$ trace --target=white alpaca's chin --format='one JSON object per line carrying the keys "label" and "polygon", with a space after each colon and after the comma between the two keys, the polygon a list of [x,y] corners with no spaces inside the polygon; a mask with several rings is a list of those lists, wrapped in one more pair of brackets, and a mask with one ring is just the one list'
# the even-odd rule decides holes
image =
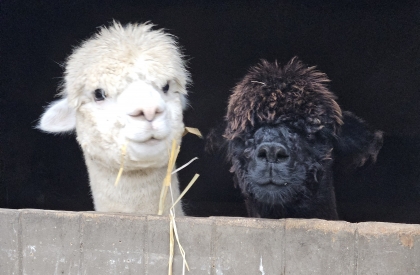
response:
{"label": "white alpaca's chin", "polygon": [[153,138],[146,141],[141,142],[131,141],[129,140],[127,147],[128,157],[133,161],[141,163],[141,166],[148,167],[157,165],[161,166],[167,163],[168,153],[168,142],[166,139],[162,140],[154,139]]}
{"label": "white alpaca's chin", "polygon": [[162,140],[156,139],[152,137],[152,138],[149,139],[140,143],[140,144],[149,146],[153,146],[157,145],[162,142]]}

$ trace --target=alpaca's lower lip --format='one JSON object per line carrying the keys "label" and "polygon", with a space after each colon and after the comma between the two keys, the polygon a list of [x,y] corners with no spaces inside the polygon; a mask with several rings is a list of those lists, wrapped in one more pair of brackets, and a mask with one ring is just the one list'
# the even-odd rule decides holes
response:
{"label": "alpaca's lower lip", "polygon": [[269,182],[262,184],[260,183],[261,186],[275,186],[279,187],[286,186],[289,184],[286,182],[277,183],[275,182],[269,181]]}
{"label": "alpaca's lower lip", "polygon": [[260,186],[261,190],[265,192],[276,192],[280,190],[281,188],[282,190],[284,186],[277,185],[275,184],[268,184],[266,185]]}
{"label": "alpaca's lower lip", "polygon": [[132,140],[130,139],[127,141],[132,142],[137,144],[152,145],[158,143],[162,140],[154,138],[153,138],[151,138],[147,140]]}

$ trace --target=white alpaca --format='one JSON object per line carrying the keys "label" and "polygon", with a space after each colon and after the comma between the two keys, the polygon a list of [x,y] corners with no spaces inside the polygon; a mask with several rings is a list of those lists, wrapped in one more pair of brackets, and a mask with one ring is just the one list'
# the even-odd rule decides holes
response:
{"label": "white alpaca", "polygon": [[[89,175],[95,210],[110,212],[134,212],[144,214],[157,214],[161,188],[166,172],[172,139],[180,143],[184,128],[182,111],[185,105],[186,87],[190,79],[182,55],[173,37],[160,30],[152,30],[152,24],[129,24],[124,27],[115,22],[108,28],[101,28],[97,34],[83,43],[70,55],[66,63],[61,95],[62,99],[53,102],[42,116],[38,127],[43,131],[55,133],[76,130],[77,140],[83,151]],[[124,162],[124,171],[118,185],[114,186],[121,162],[121,149],[126,143],[127,150]],[[177,177],[175,173],[172,177],[173,194],[176,200],[179,194]],[[170,195],[167,196],[165,214],[171,204]],[[181,207],[177,206],[177,214],[182,215]]]}

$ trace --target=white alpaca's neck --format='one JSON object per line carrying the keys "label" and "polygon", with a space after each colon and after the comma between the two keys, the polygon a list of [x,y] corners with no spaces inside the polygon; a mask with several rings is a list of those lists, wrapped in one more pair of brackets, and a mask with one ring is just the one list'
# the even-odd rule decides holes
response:
{"label": "white alpaca's neck", "polygon": [[[131,171],[124,171],[116,187],[115,182],[118,172],[116,169],[110,169],[105,167],[86,156],[85,159],[89,174],[91,188],[94,201],[95,210],[103,212],[128,212],[142,214],[157,214],[161,190],[163,181],[166,174],[167,167],[142,169]],[[175,173],[172,177],[172,189],[174,200],[178,199],[179,193],[179,189],[177,176]],[[165,210],[163,214],[167,215],[172,204],[170,190],[168,192],[165,203]],[[183,215],[180,201],[175,208],[176,215],[180,216]]]}

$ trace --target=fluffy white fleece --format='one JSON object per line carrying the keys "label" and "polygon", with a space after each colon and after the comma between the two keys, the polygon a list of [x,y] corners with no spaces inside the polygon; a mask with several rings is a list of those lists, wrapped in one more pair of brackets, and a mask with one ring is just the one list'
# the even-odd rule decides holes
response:
{"label": "fluffy white fleece", "polygon": [[[109,28],[103,27],[99,32],[76,48],[66,62],[64,80],[60,94],[62,98],[52,103],[41,117],[38,127],[44,131],[55,133],[76,130],[77,140],[83,151],[86,164],[88,169],[95,210],[110,212],[134,212],[144,214],[157,214],[161,187],[166,171],[171,143],[174,138],[180,144],[184,127],[182,114],[185,104],[186,88],[190,78],[181,52],[173,36],[161,30],[153,30],[151,24],[129,24],[125,26],[115,22]],[[124,166],[124,171],[118,186],[114,186],[121,160],[121,148],[128,143]],[[175,173],[171,179],[175,198],[179,195],[178,181]],[[167,195],[166,212],[171,204]],[[177,215],[183,214],[178,206]]]}

